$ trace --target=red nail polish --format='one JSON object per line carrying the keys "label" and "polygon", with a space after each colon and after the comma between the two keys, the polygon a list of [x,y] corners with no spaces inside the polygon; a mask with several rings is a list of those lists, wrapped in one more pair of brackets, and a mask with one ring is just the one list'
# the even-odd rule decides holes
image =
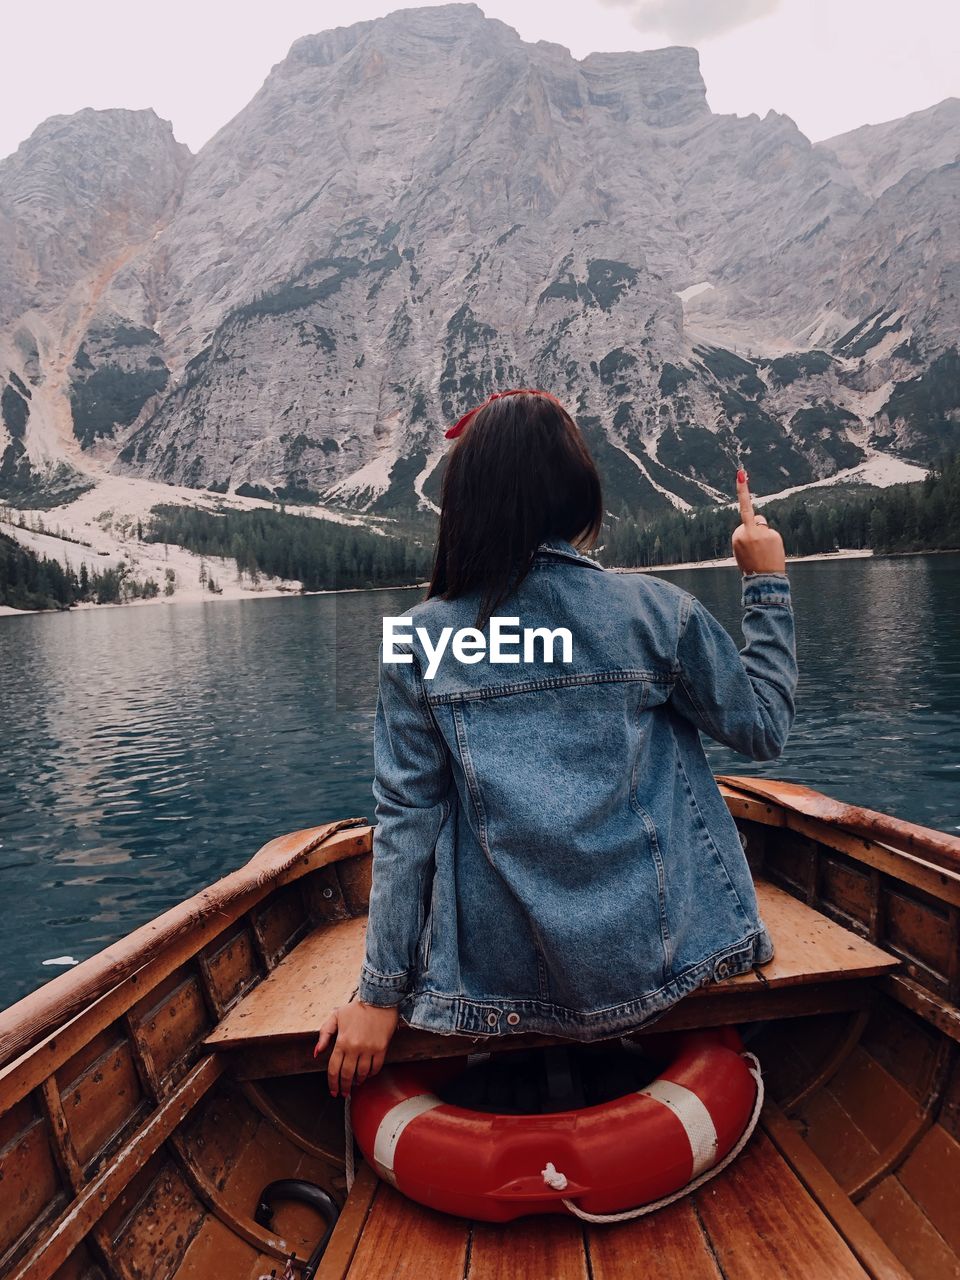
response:
{"label": "red nail polish", "polygon": [[745,483],[746,479],[746,473],[742,468],[738,470],[737,475],[737,479],[738,483]]}

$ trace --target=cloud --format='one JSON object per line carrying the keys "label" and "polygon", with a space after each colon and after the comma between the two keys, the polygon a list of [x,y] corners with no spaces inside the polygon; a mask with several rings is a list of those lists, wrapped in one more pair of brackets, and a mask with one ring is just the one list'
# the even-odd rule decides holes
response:
{"label": "cloud", "polygon": [[653,30],[664,33],[667,38],[678,43],[695,43],[726,33],[772,13],[780,6],[781,0],[602,0],[606,5],[629,8],[634,25],[643,30]]}

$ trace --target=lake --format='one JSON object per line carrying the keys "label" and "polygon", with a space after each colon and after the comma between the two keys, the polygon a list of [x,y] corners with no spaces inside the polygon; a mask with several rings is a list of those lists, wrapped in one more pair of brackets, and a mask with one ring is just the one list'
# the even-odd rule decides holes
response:
{"label": "lake", "polygon": [[[12,907],[0,937],[0,1008],[62,971],[43,960],[86,957],[247,859],[270,837],[334,817],[372,815],[370,784],[380,618],[404,612],[420,593],[393,590],[321,596],[95,610],[0,619],[0,715],[4,764],[0,811],[0,895]],[[720,747],[709,747],[716,771],[773,775],[812,786],[831,795],[954,833],[960,824],[960,554],[800,563],[792,566],[801,674],[797,722],[781,760],[755,765]],[[739,580],[732,568],[671,572],[670,580],[695,593],[739,637]]]}

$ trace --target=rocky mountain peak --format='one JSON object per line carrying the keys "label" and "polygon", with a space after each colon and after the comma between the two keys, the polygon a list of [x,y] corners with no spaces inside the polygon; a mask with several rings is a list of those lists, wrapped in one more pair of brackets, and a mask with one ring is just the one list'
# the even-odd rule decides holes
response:
{"label": "rocky mountain peak", "polygon": [[[86,109],[71,115],[54,116],[42,123],[18,149],[0,163],[0,315],[13,317],[27,306],[48,304],[57,291],[67,292],[76,279],[113,255],[153,235],[172,214],[193,159],[188,147],[176,140],[170,122],[161,119],[153,110]],[[36,263],[35,276],[15,261],[17,252],[29,254]]]}
{"label": "rocky mountain peak", "polygon": [[693,48],[675,46],[652,51],[634,52],[593,53],[584,58],[579,64],[590,85],[592,102],[605,106],[618,106],[626,113],[634,113],[647,124],[656,128],[666,128],[709,115],[705,85],[700,72],[698,51]]}
{"label": "rocky mountain peak", "polygon": [[876,198],[912,170],[927,172],[955,161],[960,153],[960,98],[950,97],[929,108],[912,113],[900,119],[862,127],[815,144],[818,149],[835,157],[862,191]]}
{"label": "rocky mountain peak", "polygon": [[[33,464],[72,431],[72,457],[179,484],[399,511],[436,502],[447,424],[493,389],[529,384],[554,388],[573,407],[603,470],[611,511],[707,504],[725,492],[735,465],[746,465],[758,493],[772,493],[889,462],[890,452],[926,462],[960,436],[955,281],[958,259],[956,152],[960,125],[951,104],[814,147],[787,115],[717,115],[710,111],[694,48],[573,55],[557,43],[530,43],[471,4],[406,10],[298,40],[247,106],[191,159],[153,113],[84,113],[47,122],[0,170],[0,289],[10,309],[0,328],[0,369],[11,419],[0,432],[0,479]],[[877,195],[880,165],[900,177]]]}

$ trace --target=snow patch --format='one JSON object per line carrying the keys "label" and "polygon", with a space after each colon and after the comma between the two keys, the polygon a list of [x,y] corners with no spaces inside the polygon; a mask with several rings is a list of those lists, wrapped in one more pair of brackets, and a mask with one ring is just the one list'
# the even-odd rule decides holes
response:
{"label": "snow patch", "polygon": [[424,467],[414,479],[414,490],[421,503],[439,515],[440,507],[423,493],[423,486],[427,479],[431,475],[446,451],[445,447],[440,447],[431,452]]}
{"label": "snow patch", "polygon": [[862,484],[884,488],[895,484],[920,482],[928,474],[927,469],[892,456],[876,453],[855,467],[839,472],[832,476],[807,484],[785,489],[776,493],[754,498],[754,504],[758,507],[770,502],[814,489],[835,486],[839,484]]}
{"label": "snow patch", "polygon": [[876,416],[888,401],[895,385],[895,379],[890,379],[874,390],[861,394],[851,406],[861,418],[870,419]]}
{"label": "snow patch", "polygon": [[[865,353],[865,358],[868,363],[874,363],[887,357],[897,347],[903,343],[909,341],[912,336],[912,329],[886,332],[879,342]],[[891,318],[890,323],[895,323],[895,319]]]}
{"label": "snow patch", "polygon": [[675,292],[683,304],[690,300],[709,290],[713,290],[715,287],[712,283],[704,281],[687,287],[685,289]]}
{"label": "snow patch", "polygon": [[327,496],[341,498],[351,498],[361,494],[369,494],[371,498],[376,498],[388,490],[392,470],[398,460],[397,454],[392,449],[382,453],[359,469],[326,490]]}
{"label": "snow patch", "polygon": [[658,491],[667,498],[674,507],[684,512],[692,510],[692,505],[656,481],[643,465],[641,460],[623,445],[611,437],[610,443],[624,454],[627,459],[634,464],[649,483]]}

